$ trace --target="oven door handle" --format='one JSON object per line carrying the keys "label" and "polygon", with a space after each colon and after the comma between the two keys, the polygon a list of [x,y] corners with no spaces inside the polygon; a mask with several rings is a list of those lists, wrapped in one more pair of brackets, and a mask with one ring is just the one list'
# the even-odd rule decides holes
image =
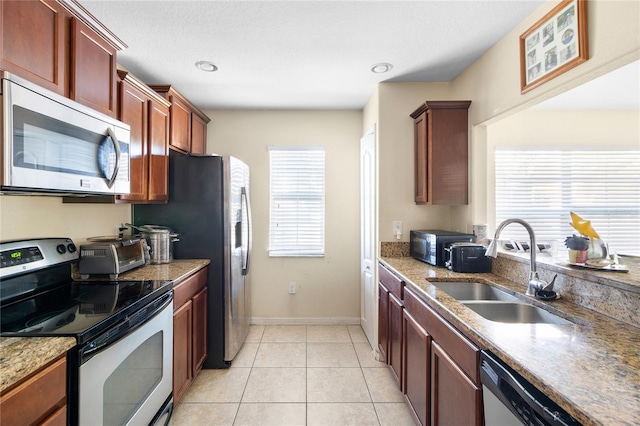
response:
{"label": "oven door handle", "polygon": [[142,325],[155,316],[169,305],[173,300],[173,291],[169,292],[161,296],[153,302],[154,309],[131,314],[116,324],[96,339],[89,342],[80,349],[80,364],[84,363],[101,351],[101,350],[130,333]]}

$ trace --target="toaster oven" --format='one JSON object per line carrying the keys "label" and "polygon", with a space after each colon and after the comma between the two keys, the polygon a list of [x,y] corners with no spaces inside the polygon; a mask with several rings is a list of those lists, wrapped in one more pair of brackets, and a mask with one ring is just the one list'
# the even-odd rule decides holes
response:
{"label": "toaster oven", "polygon": [[98,236],[97,241],[84,245],[80,245],[80,251],[79,272],[82,279],[87,279],[91,275],[108,275],[115,280],[119,274],[136,268],[145,264],[145,249],[146,243],[142,240],[138,238],[116,240],[110,241],[107,239],[100,241]]}

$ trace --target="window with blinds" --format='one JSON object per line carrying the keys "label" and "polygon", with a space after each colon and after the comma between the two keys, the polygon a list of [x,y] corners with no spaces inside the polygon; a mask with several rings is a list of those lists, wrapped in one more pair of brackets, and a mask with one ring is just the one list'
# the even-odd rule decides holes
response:
{"label": "window with blinds", "polygon": [[[498,148],[495,153],[496,180],[495,184],[496,206],[496,226],[507,218],[521,218],[530,223],[534,230],[538,242],[550,242],[554,240],[561,240],[577,232],[571,226],[570,210],[590,222],[603,241],[620,254],[640,255],[640,151],[625,150],[524,150],[502,149]],[[522,227],[508,226],[501,235],[501,239],[528,241],[528,235]]]}
{"label": "window with blinds", "polygon": [[270,217],[269,256],[324,256],[325,217],[325,147],[295,147],[271,146],[268,148],[270,157]]}

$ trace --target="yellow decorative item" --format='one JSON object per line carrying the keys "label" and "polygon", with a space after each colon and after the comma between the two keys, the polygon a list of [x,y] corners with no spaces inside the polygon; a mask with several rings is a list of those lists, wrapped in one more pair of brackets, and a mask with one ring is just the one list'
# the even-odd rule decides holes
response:
{"label": "yellow decorative item", "polygon": [[575,229],[582,235],[590,237],[596,239],[600,238],[598,234],[591,225],[591,221],[582,219],[582,218],[573,212],[570,213],[572,219],[571,226]]}

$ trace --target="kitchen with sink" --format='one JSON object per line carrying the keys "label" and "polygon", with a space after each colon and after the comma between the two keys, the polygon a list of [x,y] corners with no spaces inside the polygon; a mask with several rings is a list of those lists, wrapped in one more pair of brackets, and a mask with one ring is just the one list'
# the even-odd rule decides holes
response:
{"label": "kitchen with sink", "polygon": [[4,425],[480,425],[640,425],[640,1],[552,0],[453,2],[252,1],[150,2],[61,0],[1,1],[0,36],[0,257],[0,423]]}

